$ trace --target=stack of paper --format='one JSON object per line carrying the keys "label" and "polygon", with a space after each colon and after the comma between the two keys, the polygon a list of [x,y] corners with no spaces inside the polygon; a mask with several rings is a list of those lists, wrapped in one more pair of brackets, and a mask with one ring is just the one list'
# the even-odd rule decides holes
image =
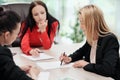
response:
{"label": "stack of paper", "polygon": [[54,58],[53,57],[44,53],[40,53],[40,56],[36,57],[26,55],[24,54],[20,54],[23,56],[31,60],[35,60],[33,61],[37,60],[50,59]]}
{"label": "stack of paper", "polygon": [[68,67],[72,67],[73,63],[60,65],[61,62],[60,61],[57,61],[53,62],[37,62],[37,65],[41,67],[41,68],[45,70],[49,69],[62,68]]}
{"label": "stack of paper", "polygon": [[51,73],[47,72],[40,72],[38,76],[37,80],[49,80],[49,74]]}
{"label": "stack of paper", "polygon": [[56,80],[79,80],[72,77],[68,76],[65,77],[63,77],[61,78]]}

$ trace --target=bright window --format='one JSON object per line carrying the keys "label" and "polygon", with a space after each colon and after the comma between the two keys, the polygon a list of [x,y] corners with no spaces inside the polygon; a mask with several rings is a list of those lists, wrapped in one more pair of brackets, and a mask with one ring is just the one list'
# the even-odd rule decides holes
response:
{"label": "bright window", "polygon": [[[41,0],[46,3],[47,6],[50,13],[60,21],[60,35],[61,39],[65,42],[70,42],[68,43],[76,42],[73,40],[75,40],[74,38],[83,38],[81,37],[80,37],[81,35],[79,37],[79,33],[78,35],[76,35],[77,33],[76,31],[79,27],[78,28],[79,24],[77,17],[77,13],[79,9],[79,7],[83,6],[87,4],[94,4],[98,6],[100,8],[101,8],[104,13],[104,15],[105,19],[109,26],[112,31],[120,37],[119,34],[120,36],[120,26],[119,28],[120,24],[120,14],[119,16],[120,12],[120,7],[119,9],[120,0]],[[35,0],[0,0],[0,4],[13,3],[18,2],[16,3],[23,2],[30,2]],[[80,33],[82,34],[82,32]]]}

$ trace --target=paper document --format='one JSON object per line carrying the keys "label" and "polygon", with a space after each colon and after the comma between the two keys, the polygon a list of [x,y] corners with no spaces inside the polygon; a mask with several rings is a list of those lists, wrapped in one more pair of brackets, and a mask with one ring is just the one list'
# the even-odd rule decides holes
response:
{"label": "paper document", "polygon": [[62,68],[68,67],[72,67],[73,63],[60,65],[60,61],[56,61],[54,62],[37,62],[37,65],[41,67],[41,68],[45,70],[49,69]]}
{"label": "paper document", "polygon": [[48,72],[40,72],[38,76],[37,80],[49,80],[49,77],[50,73]]}
{"label": "paper document", "polygon": [[61,79],[56,79],[59,80],[79,80],[75,78],[70,76],[66,76],[64,77],[59,78]]}
{"label": "paper document", "polygon": [[40,53],[40,56],[36,57],[26,55],[24,54],[20,54],[23,56],[31,60],[35,60],[33,61],[37,60],[50,59],[54,58],[53,57],[44,53]]}

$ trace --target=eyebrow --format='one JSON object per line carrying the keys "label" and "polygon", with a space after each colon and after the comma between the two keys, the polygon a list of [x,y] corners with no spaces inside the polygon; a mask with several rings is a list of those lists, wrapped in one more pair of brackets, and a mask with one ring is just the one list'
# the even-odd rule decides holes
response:
{"label": "eyebrow", "polygon": [[81,14],[80,10],[79,13],[80,14]]}

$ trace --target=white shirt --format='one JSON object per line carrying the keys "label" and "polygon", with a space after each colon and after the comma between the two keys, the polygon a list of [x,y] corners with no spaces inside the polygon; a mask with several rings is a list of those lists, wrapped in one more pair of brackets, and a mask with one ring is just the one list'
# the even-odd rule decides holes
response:
{"label": "white shirt", "polygon": [[93,41],[92,43],[90,55],[90,62],[92,63],[96,63],[96,52],[97,44],[97,40]]}

